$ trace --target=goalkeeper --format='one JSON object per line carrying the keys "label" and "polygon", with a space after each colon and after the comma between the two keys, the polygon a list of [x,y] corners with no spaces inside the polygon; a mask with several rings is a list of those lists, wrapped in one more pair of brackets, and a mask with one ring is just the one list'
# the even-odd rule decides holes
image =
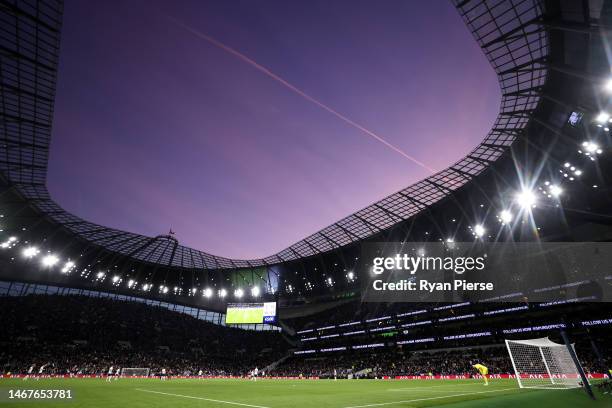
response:
{"label": "goalkeeper", "polygon": [[488,373],[489,371],[487,367],[483,365],[478,363],[479,364],[474,364],[472,367],[476,369],[482,376],[484,380],[484,385],[487,386],[489,385],[488,378]]}

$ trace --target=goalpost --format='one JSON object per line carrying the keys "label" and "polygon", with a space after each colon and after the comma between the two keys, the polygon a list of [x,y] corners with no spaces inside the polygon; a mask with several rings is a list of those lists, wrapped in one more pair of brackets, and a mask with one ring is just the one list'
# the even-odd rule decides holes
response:
{"label": "goalpost", "polygon": [[537,339],[521,340],[505,340],[506,346],[509,353],[517,380],[521,388],[566,389],[581,387],[581,377],[579,373],[583,370],[576,365],[566,345],[553,342],[546,337]]}
{"label": "goalpost", "polygon": [[149,375],[150,369],[148,368],[122,368],[121,372],[122,376],[131,377],[148,377]]}

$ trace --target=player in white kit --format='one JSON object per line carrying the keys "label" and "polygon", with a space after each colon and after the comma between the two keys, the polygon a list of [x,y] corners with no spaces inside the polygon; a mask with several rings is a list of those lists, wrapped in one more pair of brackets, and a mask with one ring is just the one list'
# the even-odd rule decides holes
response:
{"label": "player in white kit", "polygon": [[42,375],[43,375],[44,371],[45,368],[47,364],[42,365],[39,369],[38,374],[35,380],[39,380]]}
{"label": "player in white kit", "polygon": [[165,381],[167,379],[166,370],[165,368],[162,368],[161,371],[160,379],[163,381]]}
{"label": "player in white kit", "polygon": [[106,382],[110,382],[113,376],[114,372],[114,366],[110,366],[107,373]]}
{"label": "player in white kit", "polygon": [[25,375],[23,379],[24,381],[28,379],[32,376],[32,375],[34,371],[35,367],[34,363],[33,365],[30,366],[27,372],[26,377]]}
{"label": "player in white kit", "polygon": [[121,372],[121,368],[119,367],[115,370],[115,374],[114,378],[115,382],[119,377]]}

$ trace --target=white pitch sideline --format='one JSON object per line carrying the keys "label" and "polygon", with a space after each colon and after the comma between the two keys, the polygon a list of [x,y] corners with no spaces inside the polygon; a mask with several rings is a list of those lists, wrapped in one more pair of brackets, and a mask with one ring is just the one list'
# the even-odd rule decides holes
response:
{"label": "white pitch sideline", "polygon": [[228,401],[199,397],[186,395],[170,393],[163,392],[136,388],[135,390],[139,391],[144,392],[159,394],[170,396],[186,398],[190,399],[194,399],[212,402],[241,406],[255,408],[270,408],[270,407],[255,405],[243,403]]}
{"label": "white pitch sideline", "polygon": [[398,401],[379,403],[368,404],[355,406],[348,406],[343,408],[359,408],[374,407],[392,405],[397,404],[408,403],[448,398],[456,397],[474,395],[479,394],[499,392],[511,390],[519,390],[516,388],[504,388],[506,389],[491,390],[487,391],[473,392],[457,394],[454,394],[443,396],[432,397],[415,399]]}

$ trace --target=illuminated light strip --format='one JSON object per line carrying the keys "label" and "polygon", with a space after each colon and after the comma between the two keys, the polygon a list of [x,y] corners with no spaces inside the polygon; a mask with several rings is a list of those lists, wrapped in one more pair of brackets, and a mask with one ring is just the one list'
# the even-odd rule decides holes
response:
{"label": "illuminated light strip", "polygon": [[510,312],[529,309],[529,307],[527,306],[521,306],[517,307],[504,309],[500,309],[491,311],[487,311],[483,312],[483,315],[487,316],[488,315],[493,315]]}
{"label": "illuminated light strip", "polygon": [[435,338],[423,338],[419,339],[413,339],[409,340],[399,341],[396,343],[397,345],[408,344],[423,343],[430,342],[434,342],[435,340]]}
{"label": "illuminated light strip", "polygon": [[479,332],[477,333],[473,333],[457,335],[448,336],[444,336],[442,340],[452,340],[457,339],[472,338],[488,336],[492,335],[492,333],[490,332]]}
{"label": "illuminated light strip", "polygon": [[563,300],[548,302],[539,304],[540,307],[546,307],[564,304],[579,302],[590,300],[594,300],[597,298],[594,296],[591,296],[587,297],[573,298],[571,299]]}
{"label": "illuminated light strip", "polygon": [[335,347],[333,348],[329,348],[319,350],[322,352],[329,352],[338,351],[342,351],[347,349],[347,347]]}
{"label": "illuminated light strip", "polygon": [[320,331],[336,328],[336,326],[334,325],[330,326],[322,327],[317,329],[315,329]]}
{"label": "illuminated light strip", "polygon": [[384,347],[385,345],[385,343],[376,343],[372,344],[358,345],[352,346],[352,349],[362,349],[371,348]]}
{"label": "illuminated light strip", "polygon": [[516,297],[523,296],[525,295],[521,292],[516,292],[510,294],[499,296],[491,298],[484,299],[480,300],[481,304],[483,302],[498,300]]}
{"label": "illuminated light strip", "polygon": [[337,337],[338,337],[341,335],[339,334],[333,334],[329,335],[319,337],[322,339]]}
{"label": "illuminated light strip", "polygon": [[311,350],[305,350],[299,351],[295,351],[294,354],[308,354],[315,353],[315,350],[313,349]]}
{"label": "illuminated light strip", "polygon": [[428,324],[434,323],[430,320],[426,321],[423,321],[411,323],[409,323],[401,325],[401,327],[411,327],[423,325]]}
{"label": "illuminated light strip", "polygon": [[355,331],[351,332],[343,333],[343,336],[348,336],[358,334],[365,334],[365,330],[358,330],[360,331]]}
{"label": "illuminated light strip", "polygon": [[308,338],[304,338],[300,340],[302,341],[308,341],[315,340],[318,338],[316,337],[310,337]]}
{"label": "illuminated light strip", "polygon": [[552,324],[548,325],[528,327],[527,327],[511,329],[504,329],[502,332],[505,334],[509,334],[527,332],[542,330],[548,330],[566,328],[566,324]]}
{"label": "illuminated light strip", "polygon": [[374,318],[366,320],[365,322],[373,322],[383,320],[389,319],[392,317],[390,316],[386,316],[384,317]]}
{"label": "illuminated light strip", "polygon": [[458,320],[475,317],[477,315],[473,314],[468,314],[464,315],[456,316],[451,317],[443,318],[438,319],[439,322],[443,322],[448,321]]}
{"label": "illuminated light strip", "polygon": [[583,321],[580,323],[582,326],[586,326],[605,325],[612,324],[612,318],[610,319],[593,320],[589,321]]}
{"label": "illuminated light strip", "polygon": [[469,302],[463,302],[465,303],[461,303],[452,305],[441,306],[433,308],[434,311],[444,310],[454,308],[455,308],[464,306],[472,304]]}
{"label": "illuminated light strip", "polygon": [[302,334],[312,332],[315,330],[313,329],[307,329],[309,330],[305,330],[297,331],[298,334]]}
{"label": "illuminated light strip", "polygon": [[351,322],[340,324],[339,323],[338,327],[343,327],[359,324],[362,322],[358,321],[353,321],[355,322]]}
{"label": "illuminated light strip", "polygon": [[548,287],[536,289],[533,290],[534,293],[537,293],[565,288],[572,287],[587,283],[591,283],[591,281],[589,280],[584,280],[582,281],[574,282],[561,285],[559,285]]}
{"label": "illuminated light strip", "polygon": [[386,327],[370,329],[370,332],[375,332],[387,330],[396,329],[396,327],[394,326],[388,326]]}
{"label": "illuminated light strip", "polygon": [[397,314],[397,317],[409,316],[414,315],[425,313],[428,311],[425,308],[424,310],[420,310],[416,311],[403,313],[399,314]]}

